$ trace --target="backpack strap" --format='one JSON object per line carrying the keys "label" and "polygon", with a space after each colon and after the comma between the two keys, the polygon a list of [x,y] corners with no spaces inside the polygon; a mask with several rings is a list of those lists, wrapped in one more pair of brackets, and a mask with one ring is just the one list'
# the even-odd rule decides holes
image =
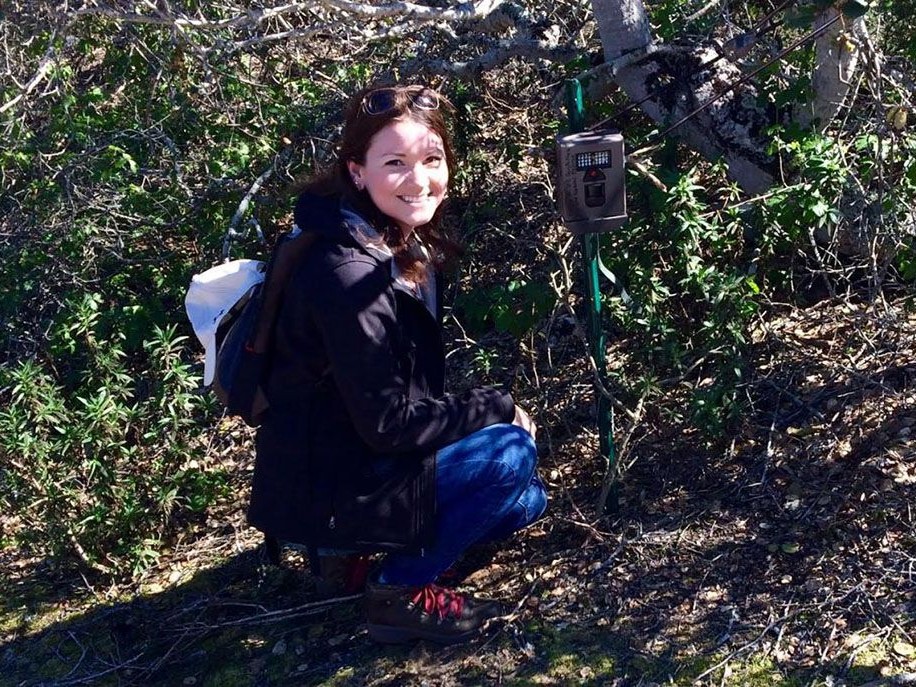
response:
{"label": "backpack strap", "polygon": [[280,238],[273,252],[269,262],[262,292],[262,304],[252,340],[248,342],[248,346],[253,352],[262,354],[267,352],[272,343],[274,328],[282,301],[296,267],[318,236],[310,232],[301,232],[293,236],[286,235]]}
{"label": "backpack strap", "polygon": [[248,372],[248,383],[236,385],[242,390],[242,397],[247,402],[234,404],[246,410],[241,415],[249,425],[257,426],[270,404],[264,389],[265,374],[269,368],[269,363],[278,314],[294,271],[317,237],[314,233],[299,232],[292,234],[284,234],[279,238],[268,263],[263,285],[257,295],[258,300],[254,323],[244,342],[244,355],[250,363],[240,366]]}

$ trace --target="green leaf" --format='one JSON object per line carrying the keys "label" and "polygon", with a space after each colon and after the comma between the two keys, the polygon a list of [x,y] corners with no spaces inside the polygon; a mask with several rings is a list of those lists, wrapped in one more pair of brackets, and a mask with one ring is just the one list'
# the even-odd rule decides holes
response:
{"label": "green leaf", "polygon": [[818,200],[815,204],[811,206],[811,210],[814,215],[818,217],[824,217],[828,212],[831,208],[829,204],[822,200]]}

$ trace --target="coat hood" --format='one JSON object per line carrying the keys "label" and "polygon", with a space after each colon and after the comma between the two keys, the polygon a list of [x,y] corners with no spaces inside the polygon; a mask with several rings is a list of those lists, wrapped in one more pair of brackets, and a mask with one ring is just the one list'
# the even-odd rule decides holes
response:
{"label": "coat hood", "polygon": [[440,317],[435,277],[418,286],[410,285],[400,278],[400,272],[395,262],[391,251],[378,231],[345,199],[338,195],[326,196],[305,192],[298,198],[294,211],[295,226],[303,232],[310,232],[338,244],[355,246],[384,266],[395,283],[395,288],[401,289],[424,304],[434,318]]}
{"label": "coat hood", "polygon": [[299,196],[294,209],[295,224],[301,231],[314,233],[337,243],[346,244],[356,244],[377,258],[384,259],[390,258],[391,254],[381,236],[369,222],[365,220],[347,200],[338,195],[326,196],[305,192]]}

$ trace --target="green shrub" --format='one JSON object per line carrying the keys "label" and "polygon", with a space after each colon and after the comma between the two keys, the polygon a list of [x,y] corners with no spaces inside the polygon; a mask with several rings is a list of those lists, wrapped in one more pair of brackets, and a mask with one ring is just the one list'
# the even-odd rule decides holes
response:
{"label": "green shrub", "polygon": [[[665,379],[682,379],[691,383],[690,421],[713,434],[719,432],[733,412],[736,386],[741,379],[748,324],[759,309],[759,291],[752,262],[746,252],[743,215],[736,210],[710,211],[715,202],[727,199],[733,187],[724,179],[724,169],[713,169],[712,174],[720,179],[722,191],[711,193],[700,183],[701,173],[697,168],[671,176],[666,192],[637,179],[634,186],[646,202],[631,210],[631,219],[624,227],[603,237],[603,261],[626,282],[634,303],[629,308],[616,298],[606,300],[611,319],[626,331],[635,365],[617,380],[635,395]],[[710,169],[703,172],[709,179]]]}
{"label": "green shrub", "polygon": [[159,546],[179,516],[203,510],[221,491],[226,475],[207,466],[205,450],[197,431],[207,400],[196,392],[200,380],[181,356],[185,337],[175,335],[175,328],[155,328],[143,347],[146,353],[144,364],[128,367],[122,335],[100,333],[101,298],[88,293],[51,333],[52,347],[70,354],[47,362],[34,357],[0,367],[0,460],[5,466],[0,483],[0,502],[6,512],[17,513],[18,527],[12,535],[37,551],[63,557],[74,553],[95,569],[114,574],[138,574],[157,560]]}
{"label": "green shrub", "polygon": [[690,392],[689,420],[699,428],[716,435],[740,409],[736,403],[748,342],[748,328],[767,297],[786,294],[802,257],[819,280],[848,281],[865,275],[877,289],[893,267],[901,279],[915,279],[911,201],[916,195],[916,135],[886,132],[872,122],[854,136],[840,137],[812,132],[773,130],[772,154],[780,156],[783,170],[791,181],[755,198],[741,201],[720,166],[693,168],[683,173],[668,173],[666,193],[636,176],[630,192],[636,199],[628,224],[604,238],[604,261],[625,280],[636,304],[630,309],[614,298],[608,300],[611,319],[622,327],[635,345],[628,346],[639,369],[630,369],[619,381],[636,395],[663,380],[688,384]]}

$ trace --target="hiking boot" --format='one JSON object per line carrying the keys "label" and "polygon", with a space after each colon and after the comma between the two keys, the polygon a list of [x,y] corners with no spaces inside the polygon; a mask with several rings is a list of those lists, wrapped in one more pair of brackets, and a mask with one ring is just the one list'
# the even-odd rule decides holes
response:
{"label": "hiking boot", "polygon": [[366,588],[366,612],[369,637],[381,643],[396,644],[422,639],[441,644],[452,644],[464,642],[474,637],[489,620],[500,615],[502,610],[497,602],[459,594],[452,590],[431,583],[420,587],[385,585],[369,582]]}
{"label": "hiking boot", "polygon": [[324,599],[361,593],[365,588],[369,567],[369,555],[352,554],[350,555],[322,555],[318,557],[318,563],[319,573],[316,579],[316,593],[318,597]]}

